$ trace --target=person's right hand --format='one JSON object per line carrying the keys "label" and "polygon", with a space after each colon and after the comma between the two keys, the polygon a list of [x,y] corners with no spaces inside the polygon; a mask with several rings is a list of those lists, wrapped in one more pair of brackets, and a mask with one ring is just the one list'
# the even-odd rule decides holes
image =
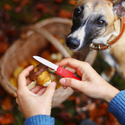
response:
{"label": "person's right hand", "polygon": [[77,59],[70,58],[66,58],[57,63],[57,65],[62,66],[67,66],[67,65],[69,66],[71,71],[75,72],[82,78],[81,81],[75,79],[69,78],[62,78],[60,79],[60,83],[64,86],[70,87],[74,89],[76,89],[80,91],[90,97],[99,99],[103,99],[107,101],[108,102],[110,102],[119,92],[120,91],[108,83],[93,69],[89,63],[76,60]]}
{"label": "person's right hand", "polygon": [[16,101],[19,107],[19,109],[22,113],[26,119],[32,116],[39,115],[50,115],[51,113],[51,109],[52,99],[55,92],[56,84],[55,82],[50,83],[48,87],[46,88],[43,87],[39,85],[35,86],[33,89],[29,90],[27,84],[28,86],[29,80],[27,78],[32,70],[33,70],[34,67],[32,66],[30,66],[28,67],[21,72],[18,76],[18,83],[17,96]]}

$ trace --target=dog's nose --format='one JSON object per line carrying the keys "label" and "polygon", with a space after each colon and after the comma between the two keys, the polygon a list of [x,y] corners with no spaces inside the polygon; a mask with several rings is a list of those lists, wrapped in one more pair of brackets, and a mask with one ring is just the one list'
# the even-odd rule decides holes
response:
{"label": "dog's nose", "polygon": [[69,47],[71,49],[77,49],[79,47],[80,43],[80,41],[78,39],[70,37],[67,37],[66,39],[66,43],[67,47]]}

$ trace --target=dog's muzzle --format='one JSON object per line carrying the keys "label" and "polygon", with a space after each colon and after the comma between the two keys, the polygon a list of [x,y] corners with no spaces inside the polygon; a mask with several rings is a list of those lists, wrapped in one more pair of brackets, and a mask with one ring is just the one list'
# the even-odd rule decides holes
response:
{"label": "dog's muzzle", "polygon": [[74,50],[78,48],[79,48],[80,44],[80,40],[77,39],[72,37],[67,37],[66,40],[66,44],[69,49]]}

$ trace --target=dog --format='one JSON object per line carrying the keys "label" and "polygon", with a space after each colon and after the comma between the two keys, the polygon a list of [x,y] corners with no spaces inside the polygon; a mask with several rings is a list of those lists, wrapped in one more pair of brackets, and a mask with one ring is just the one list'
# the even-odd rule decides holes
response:
{"label": "dog", "polygon": [[75,52],[79,51],[88,45],[89,45],[90,49],[93,50],[102,50],[100,51],[99,51],[106,62],[111,66],[109,70],[102,73],[101,75],[106,81],[110,81],[116,70],[124,79],[125,77],[125,30],[124,32],[125,26],[125,1],[123,0],[75,0],[76,4],[73,15],[73,24],[71,30],[66,39],[66,44],[68,48]]}

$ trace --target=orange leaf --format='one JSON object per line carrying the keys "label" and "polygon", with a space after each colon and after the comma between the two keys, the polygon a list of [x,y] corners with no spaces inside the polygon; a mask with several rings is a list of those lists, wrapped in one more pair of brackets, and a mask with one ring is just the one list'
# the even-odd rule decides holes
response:
{"label": "orange leaf", "polygon": [[71,96],[67,99],[70,101],[77,99],[76,98],[76,96]]}
{"label": "orange leaf", "polygon": [[46,12],[47,8],[45,5],[45,4],[40,3],[36,5],[36,7],[38,10]]}
{"label": "orange leaf", "polygon": [[20,13],[22,9],[22,7],[20,6],[16,6],[18,7],[14,7],[16,8],[14,9],[16,13]]}
{"label": "orange leaf", "polygon": [[69,0],[69,3],[72,5],[76,5],[76,4],[75,0]]}
{"label": "orange leaf", "polygon": [[58,15],[63,18],[71,18],[72,16],[72,12],[62,9],[61,9]]}
{"label": "orange leaf", "polygon": [[30,3],[30,1],[28,0],[22,0],[20,4],[22,6],[24,6]]}
{"label": "orange leaf", "polygon": [[2,108],[5,110],[10,110],[12,107],[12,100],[10,96],[7,96],[2,102]]}
{"label": "orange leaf", "polygon": [[107,119],[105,121],[105,125],[114,125],[115,122],[115,125],[119,125],[121,124],[117,123],[117,119],[113,116],[113,113],[112,115],[109,111],[107,114]]}
{"label": "orange leaf", "polygon": [[80,99],[81,98],[77,97],[75,99],[76,106],[78,106],[80,103]]}
{"label": "orange leaf", "polygon": [[4,7],[7,11],[11,10],[11,6],[9,4],[5,4]]}
{"label": "orange leaf", "polygon": [[7,113],[1,116],[0,117],[0,124],[13,124],[14,122],[14,118],[12,114]]}
{"label": "orange leaf", "polygon": [[4,41],[0,42],[0,53],[4,53],[8,48],[9,47],[9,43]]}
{"label": "orange leaf", "polygon": [[93,119],[93,121],[100,125],[101,125],[102,121],[102,119],[100,118],[97,118]]}
{"label": "orange leaf", "polygon": [[50,57],[51,55],[49,51],[46,50],[42,52],[41,55],[42,57],[48,60],[50,60]]}
{"label": "orange leaf", "polygon": [[89,111],[90,118],[94,118],[101,117],[105,115],[106,115],[108,106],[106,103],[102,103],[104,104],[101,104],[97,107],[96,107],[92,110]]}

